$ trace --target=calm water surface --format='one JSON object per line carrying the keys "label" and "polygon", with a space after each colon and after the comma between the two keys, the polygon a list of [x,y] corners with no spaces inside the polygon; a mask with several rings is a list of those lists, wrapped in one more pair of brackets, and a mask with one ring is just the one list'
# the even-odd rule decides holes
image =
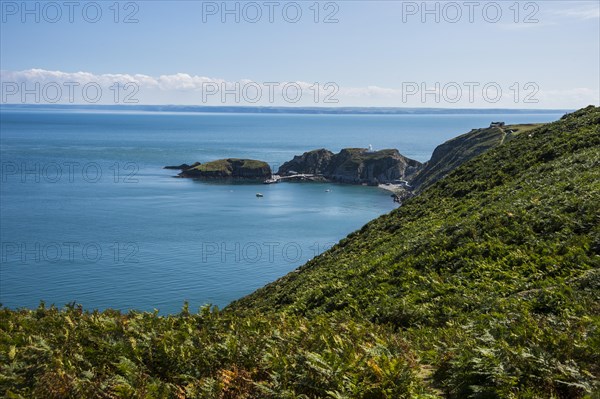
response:
{"label": "calm water surface", "polygon": [[159,309],[161,313],[177,313],[186,299],[193,309],[207,303],[222,306],[291,271],[375,217],[387,213],[395,207],[388,193],[377,188],[313,183],[308,184],[284,183],[275,185],[210,183],[173,178],[177,171],[162,170],[163,165],[209,161],[226,156],[267,160],[274,168],[295,155],[318,147],[337,151],[345,147],[398,148],[404,155],[425,162],[437,144],[473,128],[487,126],[491,120],[503,120],[509,123],[541,122],[557,120],[561,115],[542,114],[528,115],[295,115],[38,112],[0,111],[0,153],[2,164],[0,207],[2,255],[0,266],[0,303],[9,307],[36,307],[41,299],[61,306],[74,300],[88,308]]}

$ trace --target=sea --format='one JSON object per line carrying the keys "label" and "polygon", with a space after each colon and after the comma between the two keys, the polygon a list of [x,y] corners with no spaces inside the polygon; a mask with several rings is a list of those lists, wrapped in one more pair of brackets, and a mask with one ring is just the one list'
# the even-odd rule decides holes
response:
{"label": "sea", "polygon": [[0,157],[2,165],[0,187],[0,304],[10,308],[36,308],[42,300],[47,305],[81,304],[85,309],[156,310],[161,314],[178,314],[186,300],[193,311],[207,304],[222,307],[294,270],[372,220],[397,208],[388,191],[373,187],[318,183],[283,183],[268,185],[252,182],[210,182],[176,178],[177,171],[162,169],[167,165],[209,161],[222,158],[249,158],[267,161],[274,168],[308,150],[326,148],[336,152],[347,147],[397,148],[404,156],[425,162],[438,144],[474,128],[487,127],[492,120],[510,123],[548,122],[559,119],[563,113],[503,113],[384,115],[160,112],[70,109],[0,109]]}

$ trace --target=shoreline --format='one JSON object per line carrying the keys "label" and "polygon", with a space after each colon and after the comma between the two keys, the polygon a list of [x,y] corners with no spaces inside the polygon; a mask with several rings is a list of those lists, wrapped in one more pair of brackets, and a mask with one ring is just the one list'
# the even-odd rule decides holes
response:
{"label": "shoreline", "polygon": [[413,196],[413,192],[408,189],[406,185],[402,184],[395,184],[388,183],[384,184],[379,184],[377,187],[392,193],[391,198],[392,196],[394,202],[399,203],[397,204],[402,205],[402,201],[409,198]]}
{"label": "shoreline", "polygon": [[377,187],[393,193],[396,194],[401,192],[405,192],[407,191],[404,185],[400,184],[397,184],[385,183],[383,184],[379,184]]}

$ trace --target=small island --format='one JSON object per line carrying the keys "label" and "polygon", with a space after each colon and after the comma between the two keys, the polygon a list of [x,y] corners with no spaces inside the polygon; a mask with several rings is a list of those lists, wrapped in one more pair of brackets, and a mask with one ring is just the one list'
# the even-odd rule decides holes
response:
{"label": "small island", "polygon": [[228,158],[214,161],[202,164],[197,162],[189,166],[185,164],[178,166],[168,166],[164,169],[178,169],[182,171],[177,177],[205,179],[245,179],[262,180],[270,178],[272,174],[270,166],[265,162],[257,160],[247,159]]}

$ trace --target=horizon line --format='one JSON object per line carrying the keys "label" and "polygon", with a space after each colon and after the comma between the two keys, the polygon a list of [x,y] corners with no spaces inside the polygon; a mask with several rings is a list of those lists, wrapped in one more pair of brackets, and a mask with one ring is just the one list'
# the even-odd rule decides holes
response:
{"label": "horizon line", "polygon": [[14,103],[0,103],[0,108],[17,109],[21,108],[38,109],[76,109],[125,111],[129,110],[153,112],[191,112],[206,113],[210,112],[217,113],[286,113],[329,114],[402,114],[446,113],[450,114],[470,112],[483,113],[566,113],[575,111],[580,108],[455,108],[433,107],[401,107],[369,106],[297,106],[263,105],[250,106],[246,105],[188,105],[166,104],[36,104]]}

